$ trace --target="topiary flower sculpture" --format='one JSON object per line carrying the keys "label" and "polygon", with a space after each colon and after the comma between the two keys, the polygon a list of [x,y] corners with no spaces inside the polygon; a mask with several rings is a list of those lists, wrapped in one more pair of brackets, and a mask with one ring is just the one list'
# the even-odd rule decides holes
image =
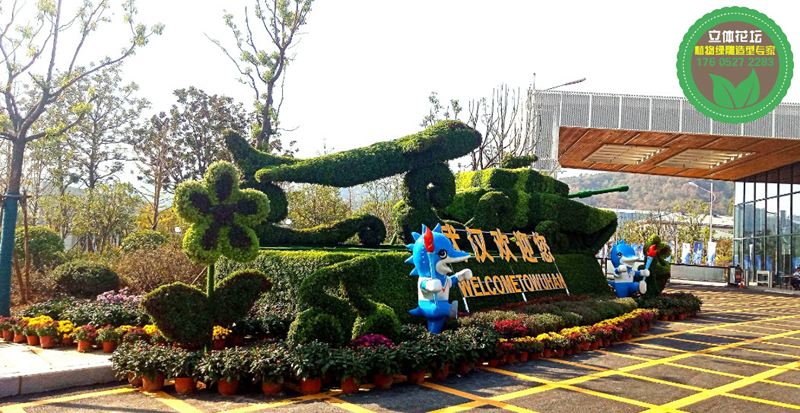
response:
{"label": "topiary flower sculpture", "polygon": [[210,166],[202,183],[193,181],[180,184],[175,192],[175,208],[179,216],[192,224],[183,241],[183,248],[188,257],[194,262],[208,265],[208,282],[206,294],[194,287],[179,282],[162,286],[147,294],[141,303],[166,338],[188,348],[197,348],[211,341],[214,325],[229,325],[243,319],[258,298],[273,285],[263,273],[251,269],[237,272],[217,283],[214,272],[214,262],[222,255],[239,262],[249,262],[258,256],[259,241],[252,227],[264,220],[269,212],[269,201],[263,193],[250,189],[239,190],[238,170],[227,162],[217,162]]}
{"label": "topiary flower sculpture", "polygon": [[220,161],[210,165],[203,182],[190,181],[182,183],[177,187],[175,194],[175,206],[177,214],[187,222],[192,223],[183,240],[183,248],[188,257],[194,262],[207,265],[212,264],[222,255],[239,262],[247,262],[252,260],[258,255],[259,241],[253,228],[265,219],[270,211],[268,198],[261,192],[251,189],[240,189],[237,169],[229,163]]}

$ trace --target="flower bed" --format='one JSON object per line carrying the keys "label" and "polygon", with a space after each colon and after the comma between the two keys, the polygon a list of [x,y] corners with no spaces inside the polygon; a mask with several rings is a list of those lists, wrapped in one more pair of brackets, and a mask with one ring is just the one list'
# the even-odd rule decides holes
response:
{"label": "flower bed", "polygon": [[614,342],[627,340],[647,330],[658,319],[659,309],[637,309],[587,326],[575,326],[533,335],[526,326],[517,320],[500,320],[490,325],[479,323],[432,335],[419,326],[403,325],[400,343],[395,343],[383,336],[375,334],[358,337],[342,348],[334,348],[317,341],[290,346],[280,340],[264,341],[251,347],[236,347],[206,352],[193,352],[153,343],[146,340],[121,344],[111,359],[117,374],[134,382],[141,376],[145,384],[172,379],[180,379],[194,391],[196,381],[203,381],[207,387],[215,386],[221,394],[235,394],[240,383],[260,383],[264,394],[276,394],[288,380],[297,383],[300,391],[309,394],[318,392],[325,381],[337,380],[332,384],[346,392],[356,392],[361,384],[374,383],[377,388],[390,387],[395,376],[404,375],[408,382],[418,383],[427,379],[440,380],[453,373],[465,374],[471,369],[550,357],[558,357],[608,346]]}

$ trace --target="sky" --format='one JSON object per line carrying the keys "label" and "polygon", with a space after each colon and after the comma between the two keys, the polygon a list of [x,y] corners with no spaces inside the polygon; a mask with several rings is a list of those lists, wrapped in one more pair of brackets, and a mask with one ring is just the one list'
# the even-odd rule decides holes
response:
{"label": "sky", "polygon": [[[684,34],[697,19],[717,8],[734,5],[727,1],[685,1],[663,2],[637,1],[467,1],[423,0],[393,1],[315,0],[285,79],[285,100],[281,114],[282,126],[296,130],[285,133],[285,138],[298,141],[299,157],[317,156],[324,141],[329,150],[345,150],[397,138],[421,130],[420,123],[429,110],[428,95],[435,90],[443,101],[459,99],[464,108],[470,100],[492,95],[492,88],[502,83],[526,89],[536,72],[536,87],[541,89],[585,77],[587,81],[562,90],[652,95],[682,96],[676,73],[676,54]],[[253,0],[138,0],[140,22],[165,24],[164,32],[124,64],[125,79],[139,83],[142,95],[152,102],[152,111],[168,110],[174,100],[172,90],[194,86],[214,94],[226,94],[250,106],[253,100],[251,89],[237,82],[236,68],[207,36],[233,47],[232,35],[223,20],[224,9],[233,14],[242,27],[245,6],[252,8]],[[800,4],[788,1],[746,1],[735,5],[755,8],[778,22],[791,43],[800,37],[800,26],[795,21]],[[126,40],[124,30],[108,30],[90,40],[89,51],[116,51]],[[784,102],[800,102],[799,87],[790,87]]]}

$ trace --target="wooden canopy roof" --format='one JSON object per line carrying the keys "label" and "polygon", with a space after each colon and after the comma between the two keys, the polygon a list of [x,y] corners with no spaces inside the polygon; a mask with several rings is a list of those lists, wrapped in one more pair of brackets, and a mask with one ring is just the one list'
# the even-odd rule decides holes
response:
{"label": "wooden canopy roof", "polygon": [[792,139],[664,132],[560,126],[559,133],[558,161],[562,167],[603,171],[621,172],[734,181],[762,172],[800,161],[800,139]]}

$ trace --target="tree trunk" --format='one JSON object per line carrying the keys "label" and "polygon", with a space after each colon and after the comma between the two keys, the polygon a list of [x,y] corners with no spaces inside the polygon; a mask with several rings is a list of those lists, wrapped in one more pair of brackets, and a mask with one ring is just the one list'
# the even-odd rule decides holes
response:
{"label": "tree trunk", "polygon": [[152,230],[156,230],[158,225],[159,210],[160,198],[160,180],[155,180],[155,184],[153,196],[153,217]]}
{"label": "tree trunk", "polygon": [[31,256],[29,253],[29,232],[27,200],[27,193],[24,193],[22,200],[23,219],[24,239],[24,252],[25,256],[24,279],[25,283],[24,288],[26,298],[31,299],[30,266],[31,268]]}
{"label": "tree trunk", "polygon": [[10,316],[11,289],[11,278],[15,232],[18,209],[18,200],[21,183],[25,145],[24,136],[13,143],[11,161],[11,174],[9,180],[9,184],[4,201],[2,224],[2,234],[0,234],[0,316]]}
{"label": "tree trunk", "polygon": [[27,304],[27,300],[26,291],[22,274],[22,270],[20,266],[20,262],[19,258],[15,252],[13,256],[14,271],[17,277],[17,281],[19,285],[20,301],[21,304]]}

